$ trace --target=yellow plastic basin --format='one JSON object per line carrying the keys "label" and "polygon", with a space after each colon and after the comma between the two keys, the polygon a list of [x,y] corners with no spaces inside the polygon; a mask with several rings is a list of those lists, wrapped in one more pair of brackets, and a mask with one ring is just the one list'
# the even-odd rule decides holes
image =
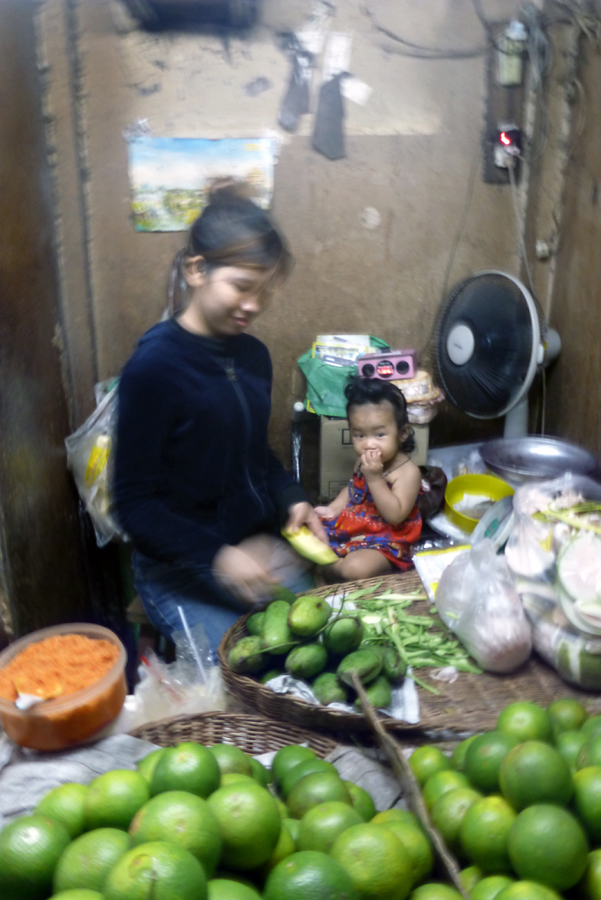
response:
{"label": "yellow plastic basin", "polygon": [[445,494],[445,511],[449,519],[462,530],[469,533],[473,532],[480,519],[471,517],[464,512],[459,511],[455,508],[463,499],[467,495],[484,496],[490,498],[491,502],[495,502],[503,498],[514,494],[514,489],[507,483],[499,478],[489,475],[469,474],[459,476],[448,482]]}

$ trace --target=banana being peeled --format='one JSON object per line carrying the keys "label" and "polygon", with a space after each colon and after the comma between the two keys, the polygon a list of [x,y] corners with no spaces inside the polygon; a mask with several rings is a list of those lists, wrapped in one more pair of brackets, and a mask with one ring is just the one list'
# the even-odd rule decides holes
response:
{"label": "banana being peeled", "polygon": [[338,560],[338,557],[332,549],[324,543],[305,526],[302,526],[294,533],[282,528],[282,534],[289,542],[295,551],[302,556],[319,565],[328,565]]}

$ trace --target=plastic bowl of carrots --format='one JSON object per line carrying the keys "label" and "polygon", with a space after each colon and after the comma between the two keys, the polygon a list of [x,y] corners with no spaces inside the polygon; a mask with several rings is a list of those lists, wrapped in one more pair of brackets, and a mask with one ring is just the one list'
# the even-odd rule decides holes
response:
{"label": "plastic bowl of carrots", "polygon": [[[99,625],[80,623],[54,626],[36,631],[12,643],[0,655],[0,719],[7,735],[18,745],[36,750],[47,751],[61,750],[90,739],[114,721],[122,708],[127,692],[125,673],[126,651],[118,637],[110,630]],[[22,711],[14,704],[20,695],[35,696],[42,700]]]}

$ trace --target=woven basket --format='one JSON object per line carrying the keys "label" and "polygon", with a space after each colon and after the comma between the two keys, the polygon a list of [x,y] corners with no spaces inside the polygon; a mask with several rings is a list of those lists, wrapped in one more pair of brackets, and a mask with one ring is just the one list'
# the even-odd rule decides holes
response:
{"label": "woven basket", "polygon": [[[500,711],[511,702],[528,699],[545,707],[560,696],[577,698],[591,714],[601,714],[601,697],[566,684],[554,670],[534,654],[516,673],[504,676],[487,673],[476,675],[461,672],[453,684],[429,680],[429,669],[418,669],[419,677],[437,689],[437,696],[419,687],[420,721],[416,726],[382,715],[382,724],[386,729],[398,732],[441,730],[459,733],[493,730]],[[246,615],[239,620],[225,633],[219,648],[219,660],[224,680],[229,691],[247,705],[271,719],[283,720],[312,729],[325,729],[331,732],[360,732],[369,730],[368,722],[361,716],[311,704],[298,698],[276,693],[253,678],[236,674],[227,665],[228,654],[235,643],[246,634]],[[350,593],[356,589],[378,586],[379,592],[391,588],[396,592],[409,593],[422,586],[416,571],[395,575],[349,583],[342,587]],[[431,604],[426,600],[415,602],[410,610],[417,615],[427,615]],[[342,586],[328,586],[307,593],[325,597]]]}
{"label": "woven basket", "polygon": [[130,735],[163,747],[173,746],[185,741],[192,741],[208,746],[218,743],[232,744],[250,755],[258,755],[265,752],[276,751],[289,744],[307,744],[319,757],[325,757],[335,748],[336,743],[327,737],[290,724],[271,720],[252,714],[210,712],[191,716],[179,716],[143,725],[133,730]]}

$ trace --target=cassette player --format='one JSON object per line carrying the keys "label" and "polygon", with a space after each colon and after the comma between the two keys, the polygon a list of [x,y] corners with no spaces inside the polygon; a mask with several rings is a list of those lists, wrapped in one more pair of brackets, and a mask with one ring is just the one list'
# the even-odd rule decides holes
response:
{"label": "cassette player", "polygon": [[417,371],[417,352],[413,349],[405,350],[392,350],[385,352],[369,354],[360,357],[357,361],[359,374],[364,377],[385,380],[394,380],[415,378]]}

